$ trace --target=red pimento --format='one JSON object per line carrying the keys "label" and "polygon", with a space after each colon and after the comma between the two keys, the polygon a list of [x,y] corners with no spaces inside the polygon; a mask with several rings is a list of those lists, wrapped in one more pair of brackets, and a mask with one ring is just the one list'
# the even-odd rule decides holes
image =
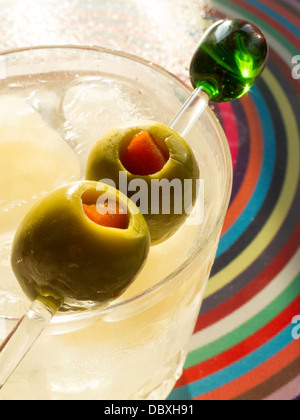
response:
{"label": "red pimento", "polygon": [[159,172],[164,167],[167,162],[169,158],[164,152],[156,143],[148,131],[142,131],[133,137],[126,150],[123,156],[122,162],[124,166],[128,171],[134,175],[138,175],[143,176],[150,175]]}
{"label": "red pimento", "polygon": [[123,229],[128,229],[128,220],[127,215],[124,209],[117,203],[106,202],[99,204],[83,204],[83,208],[86,215],[90,220],[97,224],[105,227]]}

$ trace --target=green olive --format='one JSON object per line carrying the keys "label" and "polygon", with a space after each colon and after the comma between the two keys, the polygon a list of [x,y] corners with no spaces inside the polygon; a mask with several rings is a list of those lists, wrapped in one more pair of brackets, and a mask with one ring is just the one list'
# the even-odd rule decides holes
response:
{"label": "green olive", "polygon": [[[16,234],[13,245],[11,261],[13,270],[22,288],[31,300],[50,297],[61,301],[61,311],[74,310],[95,306],[101,306],[116,298],[129,286],[141,269],[149,252],[150,244],[150,237],[147,225],[142,215],[134,204],[125,196],[109,186],[91,181],[82,181],[66,185],[54,191],[37,203],[25,217]],[[98,204],[99,200],[106,201],[111,200],[127,211],[128,225],[123,229],[107,227],[97,224],[84,213],[84,205]]]}
{"label": "green olive", "polygon": [[[199,168],[191,148],[179,134],[164,124],[153,121],[144,120],[115,127],[104,134],[91,150],[86,167],[86,179],[107,182],[113,181],[113,185],[134,201],[146,219],[150,232],[152,245],[159,244],[173,235],[184,222],[195,202],[197,193],[197,179],[199,179]],[[124,162],[124,156],[133,138],[143,131],[148,132],[160,150],[162,155],[167,156],[166,162],[161,169],[154,173],[140,175],[128,170]]]}

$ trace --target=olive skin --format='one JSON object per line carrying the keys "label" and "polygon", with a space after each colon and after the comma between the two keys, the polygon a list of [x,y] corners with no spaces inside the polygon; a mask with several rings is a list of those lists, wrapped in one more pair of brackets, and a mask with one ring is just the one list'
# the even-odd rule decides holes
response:
{"label": "olive skin", "polygon": [[[81,310],[88,307],[103,306],[120,295],[132,282],[144,264],[150,248],[150,237],[147,225],[143,217],[134,204],[125,196],[107,185],[89,181],[82,181],[66,185],[54,191],[37,203],[25,217],[16,234],[13,244],[11,260],[13,270],[23,290],[31,300],[52,298],[60,300],[61,304],[60,311],[73,310]],[[100,226],[87,217],[83,209],[83,196],[87,204],[94,202],[104,193],[115,200],[127,211],[128,223],[127,229],[119,229]]]}
{"label": "olive skin", "polygon": [[[133,181],[142,180],[147,183],[147,193],[146,201],[148,205],[146,210],[137,203],[147,222],[151,237],[151,244],[156,245],[170,238],[184,222],[196,200],[197,190],[197,181],[200,175],[198,164],[190,147],[187,143],[178,133],[162,123],[148,120],[144,120],[136,122],[120,125],[106,132],[93,147],[88,158],[86,169],[86,179],[97,181],[112,180],[115,186],[134,200],[135,190],[131,191],[130,185]],[[170,156],[164,167],[157,173],[145,176],[135,175],[129,172],[122,163],[122,156],[133,137],[144,130],[148,131],[159,147]],[[171,188],[165,191],[170,195],[170,211],[166,213],[163,209],[163,189],[160,190],[159,204],[153,202],[151,182],[156,181],[164,180],[170,183],[175,180],[179,180],[182,186],[182,193],[175,197],[175,189]],[[127,186],[125,192],[120,182],[120,172],[126,174]],[[187,194],[184,185],[184,180],[191,180],[192,188]],[[180,202],[180,211],[178,211],[178,198]]]}

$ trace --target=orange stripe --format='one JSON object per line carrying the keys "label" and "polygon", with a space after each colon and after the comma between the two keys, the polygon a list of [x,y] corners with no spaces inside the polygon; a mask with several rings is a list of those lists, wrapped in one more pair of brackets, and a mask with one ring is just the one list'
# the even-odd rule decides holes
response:
{"label": "orange stripe", "polygon": [[291,344],[264,363],[241,377],[231,382],[208,393],[202,395],[196,398],[198,400],[230,400],[255,387],[277,373],[292,362],[299,356],[300,342],[294,340]]}
{"label": "orange stripe", "polygon": [[250,153],[248,166],[243,183],[239,191],[234,200],[231,204],[227,213],[223,229],[223,234],[230,229],[230,228],[240,216],[246,207],[252,195],[259,178],[260,170],[261,172],[263,153],[263,135],[259,117],[253,101],[248,95],[246,98],[241,98],[242,104],[244,108],[248,122],[247,126],[249,127],[251,144],[250,145]]}

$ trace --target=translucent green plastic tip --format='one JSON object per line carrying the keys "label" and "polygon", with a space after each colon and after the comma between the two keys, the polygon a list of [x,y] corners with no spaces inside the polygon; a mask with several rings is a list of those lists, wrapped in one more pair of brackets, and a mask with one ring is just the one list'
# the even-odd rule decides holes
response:
{"label": "translucent green plastic tip", "polygon": [[209,95],[211,102],[225,102],[240,98],[249,90],[263,70],[266,64],[268,56],[268,46],[265,38],[263,34],[256,26],[249,22],[244,20],[235,19],[233,20],[222,20],[211,26],[204,35],[197,49],[191,62],[190,72],[191,82],[195,89],[200,87]]}

